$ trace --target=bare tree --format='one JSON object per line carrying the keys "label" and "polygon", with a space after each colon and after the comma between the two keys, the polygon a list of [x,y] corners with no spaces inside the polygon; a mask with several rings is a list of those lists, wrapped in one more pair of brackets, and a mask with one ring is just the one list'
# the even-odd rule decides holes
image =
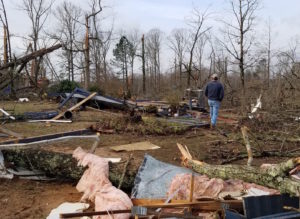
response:
{"label": "bare tree", "polygon": [[267,85],[269,89],[270,83],[270,79],[271,67],[270,69],[271,63],[271,43],[272,45],[271,34],[272,30],[271,29],[271,22],[269,18],[267,25],[268,31],[267,48]]}
{"label": "bare tree", "polygon": [[176,77],[176,73],[177,65],[179,68],[179,86],[181,89],[182,85],[183,67],[184,57],[187,45],[187,34],[186,36],[187,30],[182,28],[180,29],[176,29],[172,30],[171,34],[168,38],[169,42],[169,46],[174,53],[175,57],[175,79]]}
{"label": "bare tree", "polygon": [[278,62],[277,64],[279,68],[279,72],[280,76],[284,78],[284,79],[289,85],[291,90],[292,89],[296,89],[300,79],[300,66],[299,61],[300,59],[297,54],[298,49],[299,45],[297,41],[291,45],[289,49],[285,51],[279,52],[277,56]]}
{"label": "bare tree", "polygon": [[209,14],[208,14],[207,10],[202,13],[198,9],[194,8],[192,12],[192,17],[189,19],[188,23],[191,28],[190,33],[190,39],[191,44],[189,46],[189,61],[185,66],[185,67],[187,71],[187,87],[190,87],[193,68],[194,51],[196,47],[196,45],[198,41],[211,27],[205,27],[205,23],[207,19]]}
{"label": "bare tree", "polygon": [[226,36],[226,42],[221,42],[221,43],[230,55],[238,62],[240,77],[242,88],[242,105],[245,106],[245,91],[246,93],[245,84],[245,69],[251,65],[248,59],[248,63],[246,62],[246,58],[249,57],[250,49],[253,44],[254,39],[252,38],[250,34],[253,28],[254,24],[255,17],[255,13],[258,8],[259,4],[259,0],[230,0],[231,12],[233,15],[233,20],[229,22],[223,21],[225,24],[227,29],[223,32]]}
{"label": "bare tree", "polygon": [[0,19],[3,25],[4,33],[4,63],[8,63],[6,62],[11,61],[12,56],[11,51],[11,49],[10,33],[9,29],[8,20],[5,6],[3,0],[1,0],[1,5],[0,9],[2,12],[2,14],[0,14]]}
{"label": "bare tree", "polygon": [[64,58],[65,56],[67,62],[63,65],[67,67],[66,68],[68,73],[68,80],[70,80],[74,81],[74,62],[75,56],[78,52],[78,47],[75,42],[78,42],[76,38],[78,36],[79,32],[79,25],[78,21],[82,14],[81,9],[75,5],[70,2],[66,1],[64,1],[57,9],[55,13],[56,17],[58,21],[59,25],[56,32],[60,34],[61,35],[56,34],[55,38],[57,38],[62,41],[63,41],[65,50],[64,53]]}
{"label": "bare tree", "polygon": [[134,65],[135,59],[137,55],[137,51],[140,44],[140,39],[139,39],[140,34],[138,29],[135,29],[133,30],[127,34],[127,37],[128,39],[131,43],[133,47],[133,50],[131,54],[130,55],[129,59],[131,70],[131,92],[133,92],[134,82]]}
{"label": "bare tree", "polygon": [[[23,4],[21,7],[26,13],[28,16],[31,22],[31,33],[29,36],[30,40],[31,38],[32,46],[32,52],[36,52],[39,48],[39,45],[40,35],[44,25],[50,13],[50,10],[53,3],[53,0],[49,1],[43,0],[23,0]],[[42,57],[40,57],[33,60],[31,66],[31,75],[34,79],[35,86],[37,86],[37,83],[41,64],[43,60]]]}
{"label": "bare tree", "polygon": [[145,52],[145,38],[143,33],[141,40],[142,47],[141,50],[142,67],[142,72],[143,88],[143,93],[145,96],[146,92],[146,67]]}
{"label": "bare tree", "polygon": [[[92,10],[90,14],[86,14],[85,17],[85,26],[86,30],[85,41],[84,51],[85,51],[85,67],[84,82],[84,86],[87,90],[90,85],[90,42],[89,27],[90,29],[89,23],[89,19],[92,18],[96,19],[95,18],[102,10],[101,0],[92,0]],[[99,9],[96,9],[97,8]]]}
{"label": "bare tree", "polygon": [[202,79],[203,71],[203,62],[205,46],[206,46],[207,42],[209,39],[207,34],[203,34],[198,41],[196,45],[195,55],[197,62],[197,71],[198,73],[196,79],[196,86],[201,87],[202,87],[202,83],[203,77]]}
{"label": "bare tree", "polygon": [[108,78],[108,62],[107,60],[111,45],[112,41],[113,31],[113,25],[112,25],[110,30],[108,30],[104,32],[102,32],[102,46],[101,48],[102,52],[101,52],[103,63],[103,67],[104,81],[107,82]]}
{"label": "bare tree", "polygon": [[152,29],[147,33],[146,38],[146,52],[150,66],[150,70],[154,83],[155,92],[160,90],[160,79],[161,75],[160,68],[160,56],[161,50],[162,34],[163,34],[161,30],[157,29]]}

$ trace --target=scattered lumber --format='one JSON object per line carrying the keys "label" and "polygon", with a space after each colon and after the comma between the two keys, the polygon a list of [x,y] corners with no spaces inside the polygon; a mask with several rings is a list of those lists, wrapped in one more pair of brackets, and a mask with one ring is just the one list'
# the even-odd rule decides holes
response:
{"label": "scattered lumber", "polygon": [[169,203],[165,203],[166,199],[132,199],[133,204],[136,206],[142,206],[150,208],[166,208],[187,207],[191,207],[198,210],[203,211],[215,211],[222,210],[224,205],[228,205],[230,209],[234,209],[239,211],[244,209],[243,208],[243,204],[241,200],[211,200],[199,201],[191,202],[188,200],[176,200],[172,199]]}
{"label": "scattered lumber", "polygon": [[271,188],[277,189],[282,193],[287,193],[295,196],[299,196],[300,186],[300,182],[293,180],[289,177],[289,171],[293,169],[298,165],[300,165],[300,157],[291,159],[287,161],[273,166],[265,169],[257,167],[246,166],[240,165],[212,165],[199,161],[193,159],[186,146],[180,144],[176,144],[182,154],[182,161],[184,166],[188,167],[201,174],[204,174],[211,178],[232,179],[239,179],[250,183],[254,183]]}
{"label": "scattered lumber", "polygon": [[60,214],[60,218],[71,218],[87,216],[93,216],[108,215],[119,214],[130,213],[135,216],[148,216],[152,215],[156,217],[153,218],[165,218],[170,217],[185,218],[194,219],[203,217],[199,216],[194,216],[191,214],[183,214],[175,213],[159,212],[152,210],[159,208],[174,209],[190,207],[194,210],[203,211],[218,211],[223,210],[224,206],[228,206],[228,208],[238,210],[242,210],[243,206],[242,201],[238,200],[219,201],[217,200],[206,201],[190,202],[186,200],[173,200],[169,203],[165,204],[165,200],[155,199],[132,199],[134,206],[132,209],[124,210],[102,211],[74,213],[66,213]]}
{"label": "scattered lumber", "polygon": [[[85,169],[85,168],[77,166],[77,162],[72,156],[72,154],[68,154],[50,151],[38,149],[12,149],[8,150],[2,150],[3,155],[4,159],[7,163],[14,163],[14,165],[19,167],[23,167],[30,170],[39,170],[45,172],[46,175],[50,177],[55,177],[59,179],[74,182],[78,181],[81,177]],[[113,185],[117,187],[119,184],[122,176],[124,165],[121,161],[120,163],[109,163],[110,169],[109,174],[109,178]],[[136,170],[132,170],[132,168],[128,168],[124,177],[121,189],[125,191],[130,191],[133,186]]]}
{"label": "scattered lumber", "polygon": [[148,141],[144,141],[142,142],[138,142],[124,145],[116,146],[111,146],[110,149],[116,152],[127,151],[127,152],[134,151],[140,151],[155,150],[160,148],[159,146],[155,145]]}

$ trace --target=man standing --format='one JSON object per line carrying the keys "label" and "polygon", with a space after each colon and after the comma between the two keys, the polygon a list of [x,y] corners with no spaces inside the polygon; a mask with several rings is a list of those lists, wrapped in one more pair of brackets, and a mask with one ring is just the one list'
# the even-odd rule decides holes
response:
{"label": "man standing", "polygon": [[213,74],[211,77],[211,81],[206,85],[205,94],[205,95],[208,99],[208,104],[210,107],[211,129],[212,127],[213,129],[216,125],[220,104],[223,99],[224,95],[224,90],[223,86],[218,80],[218,76],[217,74]]}

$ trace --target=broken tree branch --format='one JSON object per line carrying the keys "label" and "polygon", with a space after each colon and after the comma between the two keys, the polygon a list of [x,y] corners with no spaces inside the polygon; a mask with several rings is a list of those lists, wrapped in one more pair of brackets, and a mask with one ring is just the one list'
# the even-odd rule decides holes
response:
{"label": "broken tree branch", "polygon": [[244,127],[241,127],[241,130],[246,147],[248,156],[248,158],[247,165],[250,166],[251,166],[253,159],[253,154],[251,148],[251,146],[249,141],[248,134],[247,135],[248,128],[246,126],[242,126]]}
{"label": "broken tree branch", "polygon": [[123,183],[124,178],[126,174],[127,168],[129,164],[131,159],[132,159],[133,154],[130,154],[130,155],[126,163],[125,164],[122,174],[120,180],[118,187],[118,189],[120,189]]}
{"label": "broken tree branch", "polygon": [[183,145],[177,143],[177,145],[183,156],[182,159],[184,166],[188,167],[201,174],[204,174],[211,178],[232,179],[239,179],[250,183],[254,183],[271,188],[276,189],[283,193],[287,193],[298,196],[300,189],[300,182],[293,180],[289,178],[289,171],[298,165],[300,165],[300,157],[291,159],[285,162],[278,164],[266,169],[257,167],[246,166],[238,165],[212,165],[192,159],[191,156],[185,156],[189,154],[186,150]]}
{"label": "broken tree branch", "polygon": [[3,70],[11,67],[15,67],[16,66],[25,64],[31,60],[44,55],[58,49],[62,47],[62,44],[57,44],[53,46],[48,48],[43,48],[32,53],[24,56],[13,61],[8,63],[1,66],[0,65],[0,70]]}

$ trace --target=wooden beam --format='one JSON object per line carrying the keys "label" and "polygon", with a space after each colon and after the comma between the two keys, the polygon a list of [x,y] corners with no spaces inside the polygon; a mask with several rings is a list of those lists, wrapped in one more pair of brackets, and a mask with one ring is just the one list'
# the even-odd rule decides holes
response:
{"label": "wooden beam", "polygon": [[92,98],[98,94],[95,92],[91,94],[87,97],[78,103],[67,110],[63,112],[62,112],[58,115],[56,117],[52,118],[52,120],[56,120],[62,117],[65,113],[65,112],[69,111],[72,112],[72,111],[80,106]]}
{"label": "wooden beam", "polygon": [[127,214],[131,214],[131,210],[130,209],[128,210],[116,210],[102,211],[90,212],[74,213],[66,213],[60,214],[60,219],[71,218],[77,217],[92,216],[109,215],[118,214],[122,214],[126,213]]}
{"label": "wooden beam", "polygon": [[242,210],[243,208],[243,204],[241,200],[222,200],[200,201],[190,202],[187,200],[171,200],[170,203],[163,203],[166,201],[163,199],[132,199],[133,204],[136,206],[141,206],[149,208],[179,208],[190,207],[193,209],[197,210],[210,211],[214,211],[221,210],[223,205],[227,205],[232,209],[238,210]]}

